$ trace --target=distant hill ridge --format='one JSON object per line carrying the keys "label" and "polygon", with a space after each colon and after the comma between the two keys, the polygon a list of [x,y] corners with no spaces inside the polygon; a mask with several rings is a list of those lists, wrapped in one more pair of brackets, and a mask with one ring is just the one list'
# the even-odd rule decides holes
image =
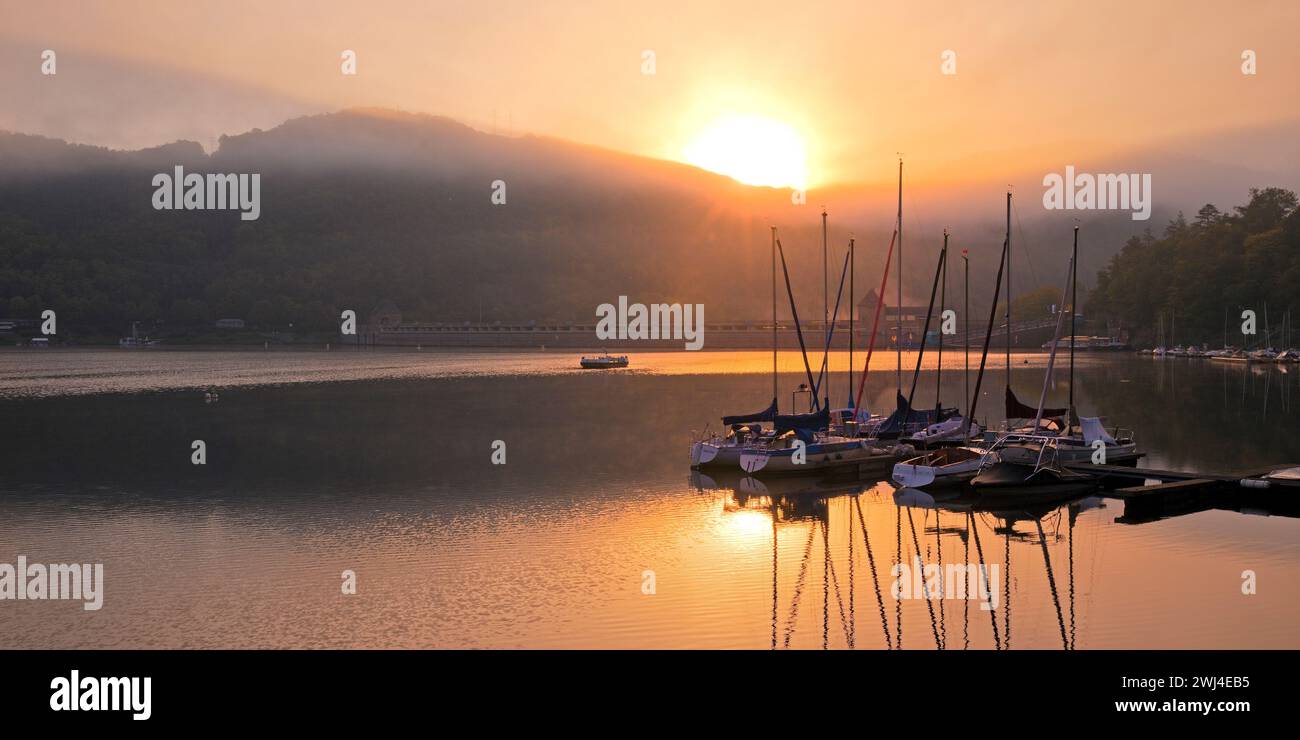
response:
{"label": "distant hill ridge", "polygon": [[[893,191],[872,187],[831,187],[808,193],[808,205],[792,205],[789,191],[749,186],[691,166],[543,137],[509,137],[482,132],[448,118],[375,109],[355,109],[292,119],[274,128],[221,137],[211,154],[190,140],[134,151],[120,151],[16,133],[0,133],[0,314],[30,318],[46,307],[58,308],[61,326],[114,332],[137,320],[199,325],[234,317],[267,327],[334,328],[344,307],[363,311],[390,299],[409,317],[429,321],[587,321],[598,305],[626,294],[633,302],[705,303],[709,322],[761,317],[770,311],[770,225],[779,225],[800,306],[812,318],[822,295],[819,206],[830,209],[831,282],[834,287],[850,231],[856,238],[858,292],[877,286],[892,225]],[[1000,185],[988,185],[960,201],[932,202],[906,212],[906,303],[925,302],[943,226],[954,230],[954,245],[971,250],[973,309],[989,294],[1002,234]],[[151,177],[179,165],[189,172],[260,172],[262,211],[257,221],[241,222],[234,212],[154,211]],[[1074,213],[1042,211],[1038,191],[1018,196],[1016,291],[1058,283]],[[1161,228],[1174,214],[1158,203],[1152,222],[1130,222],[1126,213],[1081,214],[1085,246],[1081,275],[1088,278],[1137,231]],[[506,204],[492,204],[493,182],[505,182]]]}

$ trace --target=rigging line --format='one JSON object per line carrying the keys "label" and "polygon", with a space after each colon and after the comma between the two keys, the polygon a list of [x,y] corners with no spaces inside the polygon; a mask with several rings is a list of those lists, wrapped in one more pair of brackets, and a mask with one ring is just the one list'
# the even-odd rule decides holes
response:
{"label": "rigging line", "polygon": [[[896,554],[895,563],[902,564],[902,558],[901,519],[902,507],[896,507]],[[902,649],[902,634],[901,610],[902,598],[895,598],[895,610],[897,645],[899,649]]]}
{"label": "rigging line", "polygon": [[892,637],[888,629],[888,622],[879,582],[879,578],[874,559],[873,551],[870,545],[868,533],[860,505],[860,499],[855,495],[854,500],[859,523],[864,535],[864,543],[873,580],[875,593],[878,603],[882,627],[885,637],[887,649],[892,649]]}
{"label": "rigging line", "polygon": [[799,605],[805,582],[809,560],[816,530],[816,522],[810,529],[792,599],[791,606],[784,635],[784,647],[788,649],[794,629],[794,624],[798,613]]}
{"label": "rigging line", "polygon": [[1061,608],[1059,596],[1051,566],[1049,554],[1046,543],[1046,539],[1040,518],[1035,519],[1048,577],[1049,586],[1052,594],[1064,649],[1069,651],[1069,642],[1067,637],[1065,624]]}
{"label": "rigging line", "polygon": [[[802,331],[797,312],[781,240],[777,238],[777,245],[790,304],[792,319],[795,325],[797,335],[801,348],[801,352],[810,389],[816,386],[813,380]],[[815,411],[820,411],[820,401],[814,392],[812,399]]]}
{"label": "rigging line", "polygon": [[836,324],[838,320],[838,313],[844,288],[844,284],[849,265],[849,255],[846,251],[845,261],[840,280],[834,312],[828,325],[823,356],[823,362],[818,376],[817,385],[814,389],[814,393],[820,393],[821,384],[824,379],[829,387],[830,382],[826,377],[829,369],[828,355],[831,345]]}
{"label": "rigging line", "polygon": [[[983,582],[983,590],[987,592],[989,583],[987,567],[982,548],[977,526],[972,512],[968,512],[969,521],[968,526],[973,533],[980,566],[981,578]],[[995,649],[1003,649],[999,636],[995,610],[991,609],[989,611],[995,644]]]}
{"label": "rigging line", "polygon": [[823,565],[823,641],[822,646],[824,650],[828,649],[829,635],[829,577],[830,557],[829,553],[827,529],[826,523],[821,523],[821,528],[826,543],[823,548],[824,552]]}
{"label": "rigging line", "polygon": [[778,612],[778,543],[777,539],[778,529],[778,521],[777,500],[775,496],[771,497],[772,531],[772,567],[773,571],[772,588],[772,628],[771,649],[775,650],[777,646]]}
{"label": "rigging line", "polygon": [[[895,242],[898,235],[896,230],[891,238],[885,266],[882,276],[881,287],[878,297],[873,324],[863,371],[860,377],[854,404],[855,409],[861,408],[861,401],[876,340],[878,324],[884,302],[884,297],[887,285],[890,264],[893,255]],[[901,393],[901,375],[898,389]]]}
{"label": "rigging line", "polygon": [[[853,640],[849,632],[847,615],[845,609],[836,571],[834,567],[833,559],[830,555],[829,526],[822,526],[824,548],[826,555],[826,562],[829,568],[831,583],[834,588],[842,626],[845,634],[846,642],[849,648],[853,648]],[[829,521],[829,509],[828,511],[828,523]]]}
{"label": "rigging line", "polygon": [[915,228],[912,229],[913,232],[918,232],[922,234],[928,233],[928,227],[929,221],[921,207],[917,205],[918,201],[913,196],[909,190],[904,196],[904,205],[907,206],[909,213],[914,214],[912,220],[915,224]]}
{"label": "rigging line", "polygon": [[1075,605],[1076,595],[1074,569],[1074,557],[1073,534],[1077,517],[1073,512],[1069,519],[1068,536],[1069,609],[1070,623],[1070,650],[1075,649],[1076,633],[1076,622]]}
{"label": "rigging line", "polygon": [[[968,592],[967,598],[963,599],[963,649],[968,650],[970,645],[969,638],[969,606],[970,600]],[[968,566],[970,560],[969,556],[970,546],[970,521],[968,517],[966,524],[966,535],[964,539],[964,550],[965,562]],[[969,577],[967,574],[966,579],[966,590],[969,592]]]}
{"label": "rigging line", "polygon": [[1011,641],[1010,604],[1010,581],[1011,577],[1010,560],[1010,536],[1013,528],[1008,521],[1004,538],[1004,603],[1005,607],[1004,622],[1004,631],[1006,648],[1010,648]]}
{"label": "rigging line", "polygon": [[940,588],[941,596],[939,606],[939,619],[940,631],[943,637],[943,644],[946,649],[945,599],[947,592],[945,587],[942,552],[940,511],[936,509],[935,541],[936,545],[936,558],[938,566],[940,581]]}
{"label": "rigging line", "polygon": [[[1103,542],[1103,536],[1107,541],[1110,536],[1108,532],[1103,532],[1101,527],[1092,526],[1093,534],[1090,550],[1088,579],[1090,584],[1096,584],[1096,571],[1098,555],[1100,549]],[[1085,614],[1085,622],[1088,618]]]}
{"label": "rigging line", "polygon": [[855,584],[854,559],[855,541],[853,535],[853,518],[850,511],[850,515],[846,517],[848,521],[849,529],[847,542],[848,546],[848,578],[850,647],[854,647],[856,631],[855,616]]}
{"label": "rigging line", "polygon": [[940,272],[945,264],[947,251],[946,247],[941,252],[937,265],[924,324],[915,368],[907,400],[907,414],[904,418],[902,428],[906,428],[906,424],[911,415],[915,393],[920,373],[926,340],[931,321],[940,276]]}
{"label": "rigging line", "polygon": [[[920,575],[925,593],[923,597],[928,609],[931,624],[936,646],[936,649],[942,650],[943,646],[940,639],[933,605],[929,595],[928,585],[924,584],[924,563],[919,563],[922,569]],[[909,524],[918,561],[920,559],[921,551],[910,507],[909,506],[908,511]]]}
{"label": "rigging line", "polygon": [[1017,206],[1013,199],[1012,206],[1013,214],[1015,218],[1017,230],[1019,233],[1020,240],[1023,245],[1023,250],[1025,257],[1025,261],[1028,267],[1032,281],[1035,286],[1039,285],[1035,270],[1032,263],[1031,246],[1025,235],[1023,228],[1021,224]]}

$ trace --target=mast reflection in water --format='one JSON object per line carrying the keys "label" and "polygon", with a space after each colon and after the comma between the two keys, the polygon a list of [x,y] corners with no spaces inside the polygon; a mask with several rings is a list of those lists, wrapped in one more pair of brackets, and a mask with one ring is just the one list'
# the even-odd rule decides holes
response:
{"label": "mast reflection in water", "polygon": [[[572,355],[515,352],[419,353],[118,352],[0,352],[0,535],[10,562],[102,562],[105,574],[104,607],[88,620],[76,603],[23,601],[3,606],[9,647],[664,647],[922,649],[1299,647],[1300,521],[1288,512],[1242,512],[1202,506],[1156,522],[1130,516],[1120,500],[1088,498],[993,510],[902,494],[883,482],[689,477],[688,431],[771,399],[770,352],[639,353],[632,372],[582,374]],[[1300,460],[1294,369],[1124,356],[1081,356],[1076,377],[1078,403],[1135,432],[1150,468],[1232,470]],[[891,568],[919,557],[922,563],[996,565],[997,609],[982,610],[983,599],[894,599]],[[865,406],[889,409],[894,358],[883,356],[866,383]],[[1013,356],[1015,387],[1041,386],[1042,355]],[[780,388],[794,388],[804,371],[797,357],[782,357]],[[944,397],[961,398],[961,372],[944,372]],[[190,464],[194,439],[207,442],[207,465]],[[344,569],[357,574],[356,596],[339,593]],[[1245,570],[1258,573],[1258,594],[1240,592]],[[491,464],[495,440],[507,444],[507,465]],[[653,594],[643,593],[647,570],[653,573]],[[219,403],[205,401],[206,389],[220,390]]]}

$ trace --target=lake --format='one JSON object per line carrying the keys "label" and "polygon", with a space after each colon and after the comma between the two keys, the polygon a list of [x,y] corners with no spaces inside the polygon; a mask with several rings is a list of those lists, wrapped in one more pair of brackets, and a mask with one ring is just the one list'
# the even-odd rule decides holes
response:
{"label": "lake", "polygon": [[[0,601],[3,648],[461,647],[810,648],[1296,648],[1300,607],[1300,519],[1212,509],[1140,524],[1126,521],[1123,501],[1095,496],[1016,512],[963,511],[912,505],[884,481],[833,482],[692,474],[687,463],[691,436],[726,414],[758,411],[771,400],[771,355],[763,352],[633,353],[629,370],[580,371],[574,353],[520,352],[0,349],[0,562],[104,563],[104,608],[88,612],[76,601]],[[1125,353],[1077,358],[1076,403],[1081,412],[1135,431],[1145,467],[1227,471],[1300,460],[1299,367],[1248,367],[1181,358],[1159,360]],[[892,565],[982,563],[997,598],[909,598],[893,598]],[[877,354],[866,387],[869,408],[889,412],[897,381],[895,355]],[[1012,383],[1022,402],[1037,403],[1046,355],[1012,356]],[[976,416],[999,422],[1006,370],[993,356]],[[941,396],[951,406],[963,397],[962,355],[945,353]],[[779,382],[783,412],[805,371],[796,353],[785,352]],[[918,384],[917,406],[934,402],[936,361],[929,354]],[[846,355],[830,358],[834,405],[847,395]],[[1068,392],[1062,364],[1047,399],[1058,405]],[[195,439],[205,442],[206,465],[191,464]],[[1255,572],[1256,594],[1242,594],[1243,571]],[[343,571],[355,574],[356,594],[342,593]],[[905,395],[914,357],[903,355]],[[504,442],[505,465],[491,460]]]}

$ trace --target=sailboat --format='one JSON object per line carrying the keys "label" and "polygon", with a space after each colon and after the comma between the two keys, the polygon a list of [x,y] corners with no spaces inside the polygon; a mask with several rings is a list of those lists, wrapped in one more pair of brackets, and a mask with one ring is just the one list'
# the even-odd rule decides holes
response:
{"label": "sailboat", "polygon": [[690,462],[692,469],[710,466],[734,468],[739,465],[742,452],[746,448],[765,443],[776,435],[775,427],[766,431],[762,426],[762,422],[774,422],[778,414],[777,358],[778,354],[777,292],[776,269],[778,242],[776,226],[771,226],[771,283],[772,377],[773,393],[771,402],[767,409],[756,413],[726,416],[722,416],[722,424],[729,429],[724,435],[715,435],[704,437],[693,442],[690,449]]}
{"label": "sailboat", "polygon": [[[802,473],[874,462],[880,470],[863,472],[883,472],[899,456],[914,451],[908,446],[875,444],[854,434],[859,425],[870,428],[873,418],[862,412],[860,403],[855,403],[847,421],[841,416],[833,429],[828,396],[824,404],[819,399],[825,384],[829,385],[829,349],[833,340],[835,322],[828,314],[826,344],[821,373],[814,380],[792,290],[783,247],[773,227],[773,400],[767,409],[753,414],[723,417],[723,425],[730,428],[724,437],[716,435],[693,442],[691,450],[691,467],[737,467],[748,473]],[[780,260],[807,379],[806,387],[814,408],[808,413],[783,415],[778,412],[776,361],[777,343],[775,313],[776,290],[775,269],[777,254]],[[836,303],[836,317],[850,260],[851,254],[847,258]],[[770,430],[762,426],[763,422],[772,422]]]}
{"label": "sailboat", "polygon": [[138,332],[138,326],[139,322],[132,322],[131,337],[124,337],[119,340],[119,347],[123,348],[134,349],[154,348],[159,345],[159,341],[150,339],[148,336],[141,337]]}
{"label": "sailboat", "polygon": [[[739,448],[739,467],[747,473],[804,473],[841,467],[856,466],[859,474],[883,474],[897,458],[915,452],[911,445],[885,444],[848,433],[856,430],[856,421],[851,425],[840,423],[832,427],[828,392],[824,402],[819,401],[824,382],[828,384],[828,356],[844,282],[843,272],[834,315],[829,317],[822,371],[814,381],[792,290],[783,247],[777,239],[777,250],[780,256],[792,315],[807,376],[809,393],[814,407],[811,413],[774,417],[773,435],[756,443]],[[853,402],[852,408],[862,409],[860,402]]]}
{"label": "sailboat", "polygon": [[903,398],[900,390],[897,394],[897,409],[877,429],[874,436],[881,440],[895,439],[909,441],[912,436],[934,425],[955,417],[958,413],[957,408],[945,408],[937,401],[934,409],[916,409],[913,404],[926,344],[924,338],[928,335],[939,283],[946,263],[947,249],[945,234],[945,245],[940,254],[936,267],[935,276],[922,333],[922,340],[918,349],[917,359],[908,396]]}
{"label": "sailboat", "polygon": [[[902,446],[884,447],[872,444],[864,439],[817,433],[805,427],[785,431],[765,446],[753,446],[742,449],[738,466],[747,473],[805,473],[852,466],[862,475],[883,474],[901,455],[911,453],[911,448],[901,449]],[[802,446],[795,441],[804,441]]]}
{"label": "sailboat", "polygon": [[1151,352],[1154,356],[1160,357],[1164,357],[1168,352],[1165,345],[1165,336],[1163,315],[1163,311],[1159,317],[1159,327],[1157,345]]}
{"label": "sailboat", "polygon": [[[1079,228],[1074,228],[1069,289],[1070,311],[1069,399],[1066,408],[1036,409],[1020,403],[1008,386],[1005,430],[1013,433],[1048,434],[1057,437],[1057,457],[1061,463],[1091,462],[1098,451],[1104,450],[1103,460],[1109,464],[1131,463],[1138,458],[1133,431],[1116,427],[1108,431],[1100,417],[1081,417],[1075,408],[1074,389],[1075,320],[1077,315],[1077,269]],[[1059,338],[1054,338],[1053,343],[1059,343]],[[1033,425],[1027,422],[1034,417]]]}
{"label": "sailboat", "polygon": [[[996,460],[985,465],[971,481],[971,485],[981,490],[1000,491],[1012,488],[1029,492],[1042,488],[1095,485],[1095,479],[1090,475],[1065,468],[1061,453],[1063,439],[1059,432],[1068,429],[1068,425],[1056,420],[1046,427],[1043,422],[1048,411],[1059,412],[1052,415],[1069,415],[1069,409],[1045,409],[1047,391],[1050,386],[1060,339],[1062,334],[1063,312],[1058,312],[1055,330],[1039,401],[1032,424],[1027,430],[1004,434],[991,446],[990,451],[996,454]],[[1065,306],[1075,279],[1077,248],[1077,227],[1075,251],[1070,258],[1067,279],[1059,305]],[[1008,365],[1007,403],[1017,402],[1010,388],[1010,369]]]}
{"label": "sailboat", "polygon": [[[984,448],[974,446],[944,447],[896,464],[890,478],[899,486],[918,489],[959,484],[970,481],[987,465],[997,460],[997,455]],[[995,284],[995,291],[991,305],[974,392],[969,398],[969,413],[965,420],[967,427],[961,432],[961,438],[970,439],[970,430],[979,397],[987,361],[1004,272],[1008,262],[1010,233],[1008,221],[1008,232],[1001,254]]]}
{"label": "sailboat", "polygon": [[[978,424],[968,423],[957,408],[946,414],[940,399],[943,364],[943,331],[938,333],[938,360],[936,370],[936,394],[935,409],[936,421],[920,429],[905,437],[905,441],[922,446],[930,446],[955,442],[961,444],[967,443],[973,435],[980,435],[982,431]],[[949,233],[945,230],[944,235],[944,244],[941,254],[939,270],[942,274],[942,289],[939,308],[940,317],[946,309],[947,261]],[[924,354],[925,340],[922,341],[921,355]],[[920,356],[918,356],[918,368],[920,363]],[[927,333],[929,317],[927,316]],[[937,274],[936,283],[940,280]]]}

